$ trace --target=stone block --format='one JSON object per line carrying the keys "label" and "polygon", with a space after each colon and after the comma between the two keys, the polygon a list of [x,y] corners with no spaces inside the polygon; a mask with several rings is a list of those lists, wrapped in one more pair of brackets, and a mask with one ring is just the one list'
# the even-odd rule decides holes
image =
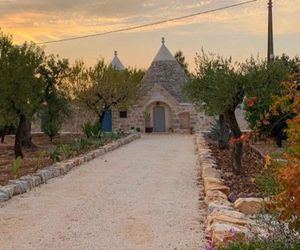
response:
{"label": "stone block", "polygon": [[233,240],[235,236],[237,233],[240,234],[244,235],[248,237],[252,236],[252,235],[250,231],[247,227],[236,225],[235,225],[228,223],[213,223],[212,228],[211,226],[212,236],[212,240],[215,242],[221,242],[231,240]]}
{"label": "stone block", "polygon": [[105,154],[105,150],[102,148],[100,148],[96,150],[97,157],[101,156]]}
{"label": "stone block", "polygon": [[35,182],[36,180],[32,177],[34,176],[24,176],[19,179],[19,180],[23,181],[27,181],[28,183],[29,188],[31,189],[35,187],[36,185],[35,186],[36,182]]}
{"label": "stone block", "polygon": [[210,214],[215,211],[220,211],[229,210],[233,211],[234,209],[232,205],[229,206],[216,204],[214,203],[209,203],[207,209],[208,214]]}
{"label": "stone block", "polygon": [[62,162],[65,164],[68,171],[68,172],[75,167],[75,162],[73,160],[70,160]]}
{"label": "stone block", "polygon": [[220,171],[217,170],[210,165],[205,165],[204,167],[203,165],[202,172],[202,177],[205,178],[221,178],[221,176]]}
{"label": "stone block", "polygon": [[8,185],[4,186],[0,188],[0,192],[6,193],[9,197],[10,198],[13,196],[14,192],[15,185]]}
{"label": "stone block", "polygon": [[51,173],[51,178],[59,177],[60,175],[60,170],[56,168],[52,165],[53,166],[49,166],[49,167],[42,169],[48,171]]}
{"label": "stone block", "polygon": [[8,193],[4,192],[1,190],[0,191],[0,203],[3,202],[4,202],[10,199],[11,198]]}
{"label": "stone block", "polygon": [[40,170],[36,173],[33,175],[39,176],[41,179],[41,183],[47,183],[48,180],[52,178],[52,174],[49,170],[43,169],[44,170]]}
{"label": "stone block", "polygon": [[84,156],[84,161],[87,162],[91,161],[93,159],[91,155],[87,154],[85,155]]}
{"label": "stone block", "polygon": [[212,203],[220,205],[230,206],[231,204],[228,200],[226,195],[222,192],[218,190],[208,190],[205,197],[205,203],[207,204]]}
{"label": "stone block", "polygon": [[226,223],[241,226],[246,226],[251,223],[249,221],[246,217],[245,214],[235,211],[225,210],[223,211],[215,211],[210,214],[207,219],[207,231],[211,231],[213,223],[217,223],[221,224]]}
{"label": "stone block", "polygon": [[10,184],[14,186],[14,192],[13,194],[15,195],[22,194],[30,190],[31,189],[30,182],[26,180],[10,180],[9,183]]}
{"label": "stone block", "polygon": [[214,190],[218,190],[222,192],[227,195],[229,195],[230,191],[230,188],[224,185],[223,181],[221,179],[217,178],[205,177],[207,178],[203,178],[204,180],[204,189],[206,194],[210,189],[210,191]]}
{"label": "stone block", "polygon": [[263,199],[259,198],[240,198],[236,200],[234,204],[235,209],[245,214],[251,215],[252,214],[257,214],[261,212],[264,206],[264,202]]}

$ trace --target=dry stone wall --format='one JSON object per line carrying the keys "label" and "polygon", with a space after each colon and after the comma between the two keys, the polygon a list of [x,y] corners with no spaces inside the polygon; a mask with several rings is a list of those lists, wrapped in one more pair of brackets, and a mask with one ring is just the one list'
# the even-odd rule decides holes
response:
{"label": "dry stone wall", "polygon": [[216,170],[216,164],[215,160],[212,156],[209,147],[208,147],[202,134],[196,134],[196,142],[199,162],[201,169],[201,177],[204,183],[204,187],[205,203],[207,207],[207,211],[206,230],[208,235],[214,242],[218,243],[228,240],[232,240],[237,233],[243,234],[247,237],[251,237],[256,227],[255,222],[247,215],[257,214],[263,210],[263,199],[255,198],[240,198],[233,203],[229,202],[228,197],[230,192],[230,188],[226,186],[221,178],[220,170]]}

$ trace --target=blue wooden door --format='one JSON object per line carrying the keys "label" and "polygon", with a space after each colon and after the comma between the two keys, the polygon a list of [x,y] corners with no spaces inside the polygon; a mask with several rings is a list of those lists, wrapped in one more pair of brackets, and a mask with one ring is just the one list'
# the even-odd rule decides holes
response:
{"label": "blue wooden door", "polygon": [[105,132],[112,132],[112,112],[110,111],[106,111],[104,115],[104,118],[102,124],[102,130]]}
{"label": "blue wooden door", "polygon": [[154,106],[154,132],[164,132],[166,131],[165,124],[165,111],[164,107],[160,106],[156,106],[155,108]]}

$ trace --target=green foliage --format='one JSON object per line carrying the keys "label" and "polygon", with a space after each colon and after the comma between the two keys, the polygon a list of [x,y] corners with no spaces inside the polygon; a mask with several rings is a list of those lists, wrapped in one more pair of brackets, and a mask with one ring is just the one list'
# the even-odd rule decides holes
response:
{"label": "green foliage", "polygon": [[91,137],[87,138],[75,139],[72,143],[68,144],[61,144],[56,147],[51,153],[50,155],[51,159],[55,162],[58,162],[88,151],[89,150],[95,149],[107,143],[120,138],[125,135],[121,132],[117,132],[119,133],[102,133],[100,138]]}
{"label": "green foliage", "polygon": [[68,77],[70,72],[68,61],[65,59],[60,59],[51,55],[45,61],[42,67],[40,67],[39,72],[45,83],[45,88],[43,93],[43,97],[44,101],[39,113],[41,118],[42,126],[42,131],[49,136],[51,141],[54,136],[58,134],[64,120],[69,117],[70,109],[65,88]]}
{"label": "green foliage", "polygon": [[238,105],[242,103],[245,95],[246,77],[243,73],[241,66],[233,64],[231,58],[226,59],[212,54],[205,54],[202,49],[202,54],[198,54],[195,60],[196,62],[196,73],[187,83],[184,87],[183,90],[188,99],[200,109],[205,110],[209,115],[218,116],[223,115],[225,120],[228,124],[235,140],[232,149],[233,150],[232,157],[232,168],[234,172],[238,174],[243,171],[242,164],[242,150],[243,144],[241,140],[239,140],[242,135],[239,125],[235,116],[235,111]]}
{"label": "green foliage", "polygon": [[186,62],[185,55],[184,57],[182,50],[181,52],[180,50],[176,52],[174,56],[175,58],[182,68],[187,76],[191,75],[190,74],[188,70],[188,63]]}
{"label": "green foliage", "polygon": [[17,157],[12,163],[11,169],[12,171],[12,173],[14,177],[18,177],[20,174],[20,169],[22,165],[22,161],[21,157]]}
{"label": "green foliage", "polygon": [[274,165],[266,167],[256,176],[255,181],[255,182],[259,189],[261,193],[264,197],[269,197],[278,194],[282,189],[277,179],[277,172],[278,170],[276,166]]}
{"label": "green foliage", "polygon": [[50,140],[52,141],[54,136],[56,136],[61,128],[61,123],[57,120],[47,121],[45,117],[43,117],[43,119],[41,121],[41,128],[44,133],[49,136]]}
{"label": "green foliage", "polygon": [[196,65],[196,73],[188,83],[184,87],[184,92],[187,97],[201,109],[204,109],[209,115],[220,115],[225,111],[233,108],[242,103],[244,96],[244,80],[240,68],[237,68],[232,62],[231,58],[226,59],[211,53],[206,55],[203,50],[202,53],[197,55],[195,59]]}
{"label": "green foliage", "polygon": [[36,171],[41,168],[42,168],[43,161],[46,156],[47,156],[47,152],[46,151],[42,151],[37,154],[37,158],[35,164],[36,164],[35,171]]}
{"label": "green foliage", "polygon": [[[19,133],[16,134],[15,152],[16,156],[23,156],[21,146],[24,142],[24,138],[30,138],[29,134],[28,125],[33,116],[41,106],[43,93],[44,83],[39,73],[39,69],[44,61],[45,55],[44,51],[33,43],[24,43],[21,45],[14,45],[11,38],[0,31],[0,91],[1,95],[0,102],[0,125],[8,125],[16,122],[16,127],[20,129]],[[30,146],[30,141],[26,143]]]}
{"label": "green foliage", "polygon": [[230,137],[230,133],[221,133],[220,121],[217,118],[213,123],[211,128],[210,131],[211,138],[216,141],[223,141],[227,146],[229,143]]}
{"label": "green foliage", "polygon": [[261,62],[259,64],[252,59],[245,65],[245,69],[248,75],[248,81],[252,83],[247,88],[247,96],[245,108],[246,110],[246,118],[249,123],[250,128],[254,129],[255,128],[259,130],[260,134],[265,136],[270,135],[272,132],[279,133],[287,127],[279,124],[283,122],[290,118],[286,112],[282,112],[278,109],[278,114],[270,116],[266,120],[264,116],[266,112],[268,112],[274,102],[273,96],[280,96],[284,94],[284,89],[282,86],[282,81],[286,79],[289,73],[293,74],[299,72],[298,65],[300,61],[297,57],[291,59],[287,56],[283,54],[280,58],[278,57],[271,63]]}
{"label": "green foliage", "polygon": [[101,124],[99,122],[95,122],[94,124],[90,122],[87,122],[82,125],[82,129],[87,139],[88,138],[100,138],[102,133],[102,131]]}
{"label": "green foliage", "polygon": [[72,94],[77,101],[82,104],[97,115],[100,123],[104,117],[104,113],[114,108],[121,109],[125,109],[132,104],[138,99],[141,87],[141,83],[144,73],[143,71],[132,69],[126,69],[122,71],[117,70],[114,68],[105,64],[104,60],[99,60],[94,67],[86,68],[83,62],[78,61],[72,69],[70,76],[70,83],[72,87]]}
{"label": "green foliage", "polygon": [[278,240],[274,239],[270,240],[270,239],[264,241],[264,240],[263,240],[256,239],[248,241],[242,240],[231,242],[226,246],[217,248],[219,250],[299,250],[300,248],[300,241],[290,244],[287,241],[283,240]]}
{"label": "green foliage", "polygon": [[11,117],[16,120],[21,114],[27,117],[31,118],[32,116],[41,104],[41,100],[44,83],[38,73],[39,69],[43,62],[45,57],[44,55],[44,51],[35,45],[29,43],[25,43],[21,45],[13,45],[11,42],[9,43],[4,35],[0,33],[0,49],[1,53],[0,62],[0,90],[1,94],[0,107],[1,112],[5,112],[7,117]]}

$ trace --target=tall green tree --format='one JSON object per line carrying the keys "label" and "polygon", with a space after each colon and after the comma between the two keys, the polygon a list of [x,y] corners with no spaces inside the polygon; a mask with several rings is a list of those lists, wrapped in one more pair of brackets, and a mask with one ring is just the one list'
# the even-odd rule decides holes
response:
{"label": "tall green tree", "polygon": [[182,51],[180,50],[176,52],[174,56],[175,58],[182,68],[187,76],[191,75],[190,74],[188,68],[188,62],[187,64],[186,59]]}
{"label": "tall green tree", "polygon": [[44,51],[35,45],[30,43],[25,43],[21,45],[13,45],[10,37],[0,32],[0,51],[1,55],[0,62],[0,91],[1,95],[0,108],[2,114],[3,112],[7,124],[7,122],[16,120],[17,126],[15,141],[15,155],[23,157],[22,149],[22,145],[31,145],[30,126],[32,117],[40,107],[43,89],[44,84],[38,72],[44,60]]}
{"label": "tall green tree", "polygon": [[69,103],[67,95],[65,88],[67,79],[68,79],[70,70],[69,63],[67,59],[60,59],[58,56],[56,57],[52,55],[46,59],[44,64],[40,67],[39,72],[45,84],[43,94],[43,103],[39,112],[41,119],[41,127],[43,132],[48,135],[52,142],[53,137],[57,135],[62,126],[63,122],[69,115]]}
{"label": "tall green tree", "polygon": [[237,70],[232,62],[231,58],[227,59],[211,54],[205,54],[203,50],[202,53],[197,55],[196,60],[196,73],[192,78],[185,86],[184,91],[189,99],[199,107],[211,115],[217,116],[221,115],[229,125],[233,136],[238,141],[233,145],[232,156],[232,162],[233,170],[237,173],[242,172],[242,166],[241,162],[243,143],[242,141],[238,140],[242,134],[235,115],[235,111],[238,105],[242,103],[245,95],[244,80],[242,73],[238,70]]}
{"label": "tall green tree", "polygon": [[293,114],[280,109],[278,109],[276,114],[266,116],[274,102],[274,96],[281,96],[285,94],[282,81],[286,79],[289,73],[291,75],[299,73],[299,58],[290,58],[284,54],[280,57],[276,57],[274,61],[269,64],[265,62],[258,64],[252,59],[245,66],[247,73],[248,71],[249,80],[252,84],[248,86],[247,97],[245,104],[246,114],[246,118],[249,123],[251,129],[253,129],[258,132],[260,137],[274,136],[279,147],[282,143],[282,139],[286,137],[285,130],[287,127],[287,120],[292,118]]}
{"label": "tall green tree", "polygon": [[132,69],[126,69],[122,71],[118,71],[112,67],[105,64],[104,60],[99,60],[94,67],[87,68],[80,62],[77,63],[72,70],[71,77],[71,83],[74,87],[74,93],[78,101],[86,106],[90,110],[96,114],[100,123],[103,122],[105,112],[114,108],[119,109],[119,108],[126,109],[138,99],[141,87],[141,83],[144,73],[143,71]]}

